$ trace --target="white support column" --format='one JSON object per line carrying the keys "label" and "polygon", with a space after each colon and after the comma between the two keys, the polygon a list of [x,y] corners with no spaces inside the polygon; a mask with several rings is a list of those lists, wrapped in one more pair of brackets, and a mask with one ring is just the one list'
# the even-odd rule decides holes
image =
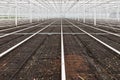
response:
{"label": "white support column", "polygon": [[106,18],[109,19],[109,4],[106,4]]}
{"label": "white support column", "polygon": [[105,13],[104,20],[105,18],[108,19],[108,8],[106,3],[105,9]]}
{"label": "white support column", "polygon": [[119,23],[120,19],[120,5],[118,5],[117,8],[117,20]]}
{"label": "white support column", "polygon": [[39,7],[39,19],[41,22],[41,7]]}
{"label": "white support column", "polygon": [[29,20],[31,24],[32,22],[32,17],[33,19],[32,10],[32,5],[31,0],[29,0],[29,16],[30,20]]}
{"label": "white support column", "polygon": [[41,8],[41,21],[43,21],[43,8]]}
{"label": "white support column", "polygon": [[79,3],[78,1],[77,8],[77,18],[79,22]]}
{"label": "white support column", "polygon": [[[94,25],[96,26],[97,21],[96,18],[96,8],[97,7],[94,7]],[[96,1],[96,0],[95,1],[94,5],[95,3],[95,6],[96,6]]]}
{"label": "white support column", "polygon": [[78,6],[80,7],[78,7],[79,17],[79,22],[81,18],[81,15],[80,6],[80,2]]}
{"label": "white support column", "polygon": [[18,10],[17,12],[18,8],[17,5],[18,7],[17,2],[17,0],[15,0],[15,24],[17,27],[18,23]]}
{"label": "white support column", "polygon": [[83,8],[83,23],[87,22],[86,21],[86,5],[84,1]]}
{"label": "white support column", "polygon": [[38,8],[37,15],[38,19],[37,17],[39,23],[40,20],[40,15],[39,17],[40,12],[40,8]]}
{"label": "white support column", "polygon": [[47,18],[48,20],[48,16],[49,12],[48,14],[48,8],[47,11]]}
{"label": "white support column", "polygon": [[100,19],[102,19],[102,7],[100,5]]}
{"label": "white support column", "polygon": [[22,20],[24,19],[22,15],[21,14],[21,7],[18,7],[18,15],[21,21]]}
{"label": "white support column", "polygon": [[11,12],[12,8],[13,7],[9,6],[9,19],[11,19]]}
{"label": "white support column", "polygon": [[10,19],[10,9],[11,7],[9,1],[8,3],[8,7],[7,18]]}
{"label": "white support column", "polygon": [[[73,10],[74,8],[74,15],[76,12],[76,10],[74,6]],[[77,20],[77,15],[75,15],[75,20]]]}

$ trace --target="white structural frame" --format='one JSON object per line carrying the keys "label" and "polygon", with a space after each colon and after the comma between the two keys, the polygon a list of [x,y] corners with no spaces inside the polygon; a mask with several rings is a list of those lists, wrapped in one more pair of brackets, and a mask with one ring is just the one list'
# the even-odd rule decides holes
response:
{"label": "white structural frame", "polygon": [[[33,19],[38,19],[38,21],[43,20],[50,18],[58,18],[62,17],[60,15],[62,14],[64,18],[69,18],[78,20],[83,19],[84,24],[86,21],[86,19],[91,19],[95,20],[93,22],[95,26],[97,23],[97,19],[113,19],[119,21],[120,21],[120,1],[106,0],[83,0],[85,1],[77,0],[45,0],[46,1],[42,0],[4,0],[6,1],[0,0],[0,8],[3,8],[0,10],[0,14],[1,16],[6,13],[7,8],[6,10],[7,6],[9,10],[8,9],[7,15],[8,19],[11,19],[11,16],[15,17],[15,24],[17,27],[18,23],[18,19],[22,19],[20,18],[26,19],[24,18],[29,19],[29,22],[32,23],[33,21]],[[63,10],[61,14],[60,7],[62,2],[63,7],[62,5]],[[115,16],[111,17],[112,13]],[[114,6],[117,6],[117,8],[114,8]],[[105,8],[105,12],[104,10]]]}

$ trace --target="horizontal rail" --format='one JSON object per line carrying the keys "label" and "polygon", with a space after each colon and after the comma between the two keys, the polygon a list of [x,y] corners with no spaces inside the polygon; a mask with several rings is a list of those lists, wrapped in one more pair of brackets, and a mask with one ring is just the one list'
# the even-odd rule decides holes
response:
{"label": "horizontal rail", "polygon": [[118,37],[120,37],[120,35],[115,33],[111,32],[98,28],[92,26],[82,23],[81,24],[89,27],[100,31],[108,33]]}
{"label": "horizontal rail", "polygon": [[30,24],[23,24],[25,25],[20,25],[16,27],[17,26],[10,28],[0,30],[0,32],[9,30],[17,28],[25,27]]}
{"label": "horizontal rail", "polygon": [[[5,34],[0,36],[0,38],[2,38],[16,33],[19,32],[29,29],[30,29],[39,25],[41,24],[38,24],[30,27],[29,27],[19,30],[9,33],[7,33]],[[42,24],[44,24],[43,22]]]}
{"label": "horizontal rail", "polygon": [[119,28],[112,27],[104,25],[96,24],[99,25],[95,27],[103,27],[110,28],[116,30],[120,30]]}
{"label": "horizontal rail", "polygon": [[[37,33],[41,35],[44,34],[42,35],[47,34],[61,34],[60,32],[56,32],[48,33],[50,32],[46,33],[48,32],[43,33],[45,32],[41,33]],[[16,33],[14,34],[12,35],[26,35],[35,34],[33,33]],[[66,34],[75,35],[76,34],[77,35],[78,34],[79,35],[86,34],[84,33],[69,33],[66,32],[62,34]],[[107,33],[91,33],[89,34],[98,35],[110,35]],[[0,35],[2,35],[1,33]],[[120,34],[120,33],[119,32],[119,34]]]}
{"label": "horizontal rail", "polygon": [[47,28],[55,22],[55,21],[51,23],[45,27],[41,29],[32,35],[23,40],[17,44],[5,51],[0,54],[0,58],[7,54],[16,48],[30,39],[36,35],[40,32]]}
{"label": "horizontal rail", "polygon": [[81,31],[85,33],[92,38],[103,45],[116,53],[120,55],[120,51],[114,48],[100,40],[94,36],[82,29],[76,25],[71,22],[67,20],[66,21],[71,24],[75,27],[79,29]]}

